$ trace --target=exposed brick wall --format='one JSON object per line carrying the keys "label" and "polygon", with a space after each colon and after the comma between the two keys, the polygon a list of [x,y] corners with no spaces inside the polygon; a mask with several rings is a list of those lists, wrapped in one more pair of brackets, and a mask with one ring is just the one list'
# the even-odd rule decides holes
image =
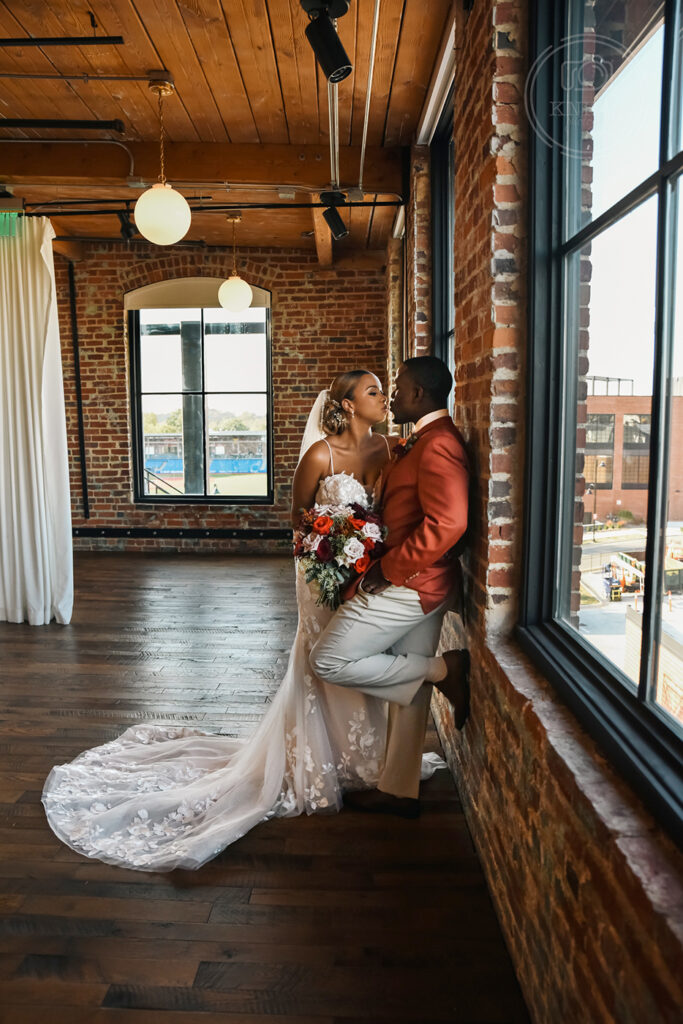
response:
{"label": "exposed brick wall", "polygon": [[521,407],[524,355],[525,213],[522,202],[526,180],[525,149],[520,144],[521,95],[524,65],[517,43],[525,28],[519,21],[518,4],[496,4],[495,17],[490,3],[477,3],[466,21],[458,15],[456,38],[455,188],[456,202],[455,245],[456,373],[457,387],[456,420],[471,444],[476,480],[474,537],[467,568],[472,599],[471,605],[482,630],[507,629],[514,618],[521,537],[515,527],[521,513],[521,454],[523,450]]}
{"label": "exposed brick wall", "polygon": [[[67,271],[66,261],[55,260],[64,369],[71,476],[73,522],[75,527],[281,528],[289,526],[290,486],[305,422],[316,394],[342,369],[361,366],[376,372],[384,382],[386,371],[386,293],[384,269],[320,269],[314,254],[270,249],[245,250],[239,266],[245,279],[272,292],[275,502],[272,506],[188,505],[137,506],[133,504],[128,365],[123,298],[125,292],[163,279],[202,276],[219,277],[229,274],[232,259],[228,251],[162,253],[155,247],[136,247],[130,251],[116,244],[89,245],[85,259],[75,264],[78,321],[87,464],[91,512],[90,520],[83,519]],[[119,549],[208,549],[239,550],[255,543],[226,540],[118,539],[75,538],[75,547],[111,547]],[[270,549],[285,542],[258,542],[260,547]]]}
{"label": "exposed brick wall", "polygon": [[[454,731],[450,707],[435,697],[433,711],[533,1020],[542,1024],[570,1021],[631,1024],[677,1020],[683,997],[680,969],[683,924],[680,856],[628,787],[615,774],[543,676],[521,654],[511,638],[518,611],[519,566],[522,554],[522,487],[524,472],[524,414],[527,138],[521,103],[526,66],[527,0],[478,0],[468,17],[456,6],[455,191],[456,418],[468,442],[476,475],[473,515],[473,539],[466,565],[469,613],[466,639],[473,656],[471,717],[463,733]],[[462,629],[458,619],[449,616],[440,649],[461,645]],[[407,238],[408,255],[419,248]]]}
{"label": "exposed brick wall", "polygon": [[428,147],[414,145],[411,150],[410,161],[410,199],[406,211],[406,243],[407,247],[406,306],[407,337],[405,343],[405,356],[417,356],[429,353],[431,346],[431,229],[430,206],[431,187],[430,176],[430,155]]}
{"label": "exposed brick wall", "polygon": [[642,1024],[679,1022],[683,995],[681,968],[681,857],[620,779],[611,771],[593,744],[558,700],[550,686],[513,645],[495,641],[491,647],[476,647],[472,718],[461,735],[453,730],[451,711],[438,701],[439,730],[456,775],[461,797],[527,1004],[535,1024]]}
{"label": "exposed brick wall", "polygon": [[[404,357],[404,240],[391,237],[387,246],[387,267],[386,271],[387,291],[387,386],[390,393],[398,368]],[[393,423],[393,419],[389,411],[387,426],[388,433],[397,433],[400,429]]]}

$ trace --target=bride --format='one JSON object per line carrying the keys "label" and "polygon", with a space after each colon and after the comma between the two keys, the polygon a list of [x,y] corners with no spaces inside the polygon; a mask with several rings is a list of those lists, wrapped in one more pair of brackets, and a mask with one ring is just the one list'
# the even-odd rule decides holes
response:
{"label": "bride", "polygon": [[[316,595],[297,562],[296,585],[299,620],[285,675],[266,715],[248,741],[160,723],[131,727],[116,740],[82,753],[74,762],[53,768],[44,787],[43,802],[49,824],[58,837],[77,852],[115,865],[149,871],[199,868],[259,822],[272,817],[339,810],[344,791],[375,786],[381,769],[386,737],[386,704],[348,688],[329,686],[314,676],[309,665],[309,651],[333,612],[316,604]],[[388,439],[370,429],[386,418],[387,402],[377,377],[363,369],[339,373],[328,390],[321,392],[309,416],[293,485],[292,520],[296,527],[301,510],[317,504],[373,504],[378,496],[381,471],[390,456]],[[426,758],[424,775],[434,769]]]}

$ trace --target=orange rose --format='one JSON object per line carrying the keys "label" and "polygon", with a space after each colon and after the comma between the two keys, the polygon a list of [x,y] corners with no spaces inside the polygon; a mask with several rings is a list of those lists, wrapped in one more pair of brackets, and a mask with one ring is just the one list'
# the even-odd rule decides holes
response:
{"label": "orange rose", "polygon": [[364,545],[366,552],[375,549],[375,541],[371,538],[366,538],[364,541]]}
{"label": "orange rose", "polygon": [[333,519],[325,515],[317,517],[313,523],[313,531],[322,535],[328,535],[333,525]]}
{"label": "orange rose", "polygon": [[361,530],[365,525],[365,520],[360,519],[351,517],[348,521],[352,527],[356,530]]}
{"label": "orange rose", "polygon": [[354,566],[358,574],[362,574],[367,570],[371,563],[371,558],[366,552],[362,557],[355,561]]}

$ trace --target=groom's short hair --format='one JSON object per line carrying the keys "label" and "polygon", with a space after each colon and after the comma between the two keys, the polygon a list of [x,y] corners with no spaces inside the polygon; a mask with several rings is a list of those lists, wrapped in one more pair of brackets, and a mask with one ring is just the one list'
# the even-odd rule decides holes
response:
{"label": "groom's short hair", "polygon": [[446,406],[453,384],[453,377],[446,363],[442,360],[433,356],[419,356],[405,359],[403,365],[408,371],[413,382],[422,387],[427,395],[441,406]]}

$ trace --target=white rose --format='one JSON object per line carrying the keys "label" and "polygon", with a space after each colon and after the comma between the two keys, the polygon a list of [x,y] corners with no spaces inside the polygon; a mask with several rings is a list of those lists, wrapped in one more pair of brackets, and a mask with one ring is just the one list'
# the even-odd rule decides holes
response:
{"label": "white rose", "polygon": [[322,535],[313,533],[309,533],[304,539],[302,543],[304,550],[311,552],[315,552],[319,544],[322,539]]}
{"label": "white rose", "polygon": [[364,555],[365,551],[364,544],[356,538],[350,538],[345,545],[343,551],[349,562],[354,562],[359,559]]}
{"label": "white rose", "polygon": [[377,541],[381,540],[381,531],[379,526],[374,523],[366,523],[360,532],[366,537]]}

